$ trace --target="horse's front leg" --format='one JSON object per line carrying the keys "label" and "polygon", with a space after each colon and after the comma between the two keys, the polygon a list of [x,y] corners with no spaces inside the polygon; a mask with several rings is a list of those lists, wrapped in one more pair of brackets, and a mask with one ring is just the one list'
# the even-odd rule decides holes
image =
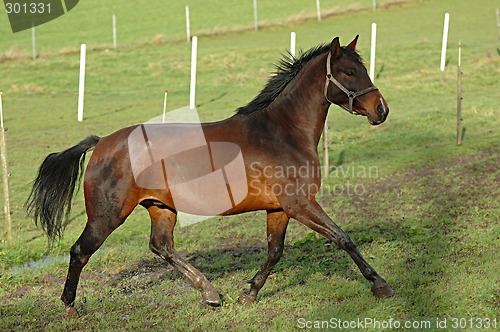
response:
{"label": "horse's front leg", "polygon": [[299,202],[295,199],[292,204],[284,204],[284,209],[288,216],[292,217],[335,243],[340,248],[346,251],[356,264],[365,278],[373,282],[371,290],[376,297],[381,298],[393,296],[394,292],[389,285],[361,255],[352,239],[337,225],[334,223],[315,200],[307,200],[304,198]]}
{"label": "horse's front leg", "polygon": [[263,286],[272,270],[282,256],[283,252],[285,235],[289,219],[289,217],[281,210],[275,210],[271,211],[267,211],[267,231],[268,251],[268,255],[267,259],[253,278],[249,281],[250,289],[242,291],[237,302],[245,304],[249,304],[254,302],[258,293]]}

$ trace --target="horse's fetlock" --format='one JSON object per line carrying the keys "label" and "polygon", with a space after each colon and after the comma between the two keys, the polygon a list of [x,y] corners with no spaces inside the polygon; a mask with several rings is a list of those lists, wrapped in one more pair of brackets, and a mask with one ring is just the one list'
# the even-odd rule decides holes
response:
{"label": "horse's fetlock", "polygon": [[362,273],[367,279],[372,280],[376,280],[377,273],[376,272],[371,266],[367,267],[362,272]]}

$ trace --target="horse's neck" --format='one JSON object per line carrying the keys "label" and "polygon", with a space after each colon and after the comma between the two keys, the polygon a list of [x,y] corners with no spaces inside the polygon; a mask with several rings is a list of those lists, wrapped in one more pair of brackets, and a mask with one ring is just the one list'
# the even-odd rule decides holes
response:
{"label": "horse's neck", "polygon": [[276,121],[287,127],[289,133],[296,136],[298,140],[309,143],[315,150],[317,146],[323,130],[329,105],[324,96],[324,88],[326,73],[326,55],[320,55],[309,62],[288,85],[270,106],[268,110],[270,117]]}

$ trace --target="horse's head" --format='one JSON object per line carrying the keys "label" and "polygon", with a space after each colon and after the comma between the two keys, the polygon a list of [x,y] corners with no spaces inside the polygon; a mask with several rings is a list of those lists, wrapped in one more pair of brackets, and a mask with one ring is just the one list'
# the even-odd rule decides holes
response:
{"label": "horse's head", "polygon": [[380,92],[373,84],[367,73],[367,71],[355,49],[358,37],[357,35],[354,40],[347,46],[341,48],[338,36],[332,41],[328,55],[326,65],[327,71],[324,95],[328,101],[338,105],[350,113],[362,115],[367,117],[370,124],[375,125],[383,123],[387,117],[389,110],[387,103]]}

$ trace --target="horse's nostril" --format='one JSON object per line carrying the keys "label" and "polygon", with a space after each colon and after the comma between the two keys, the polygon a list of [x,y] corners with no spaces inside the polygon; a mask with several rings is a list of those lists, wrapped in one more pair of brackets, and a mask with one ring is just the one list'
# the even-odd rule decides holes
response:
{"label": "horse's nostril", "polygon": [[377,106],[377,110],[378,114],[382,116],[386,116],[389,112],[389,111],[388,107],[384,107],[386,106],[382,103]]}

